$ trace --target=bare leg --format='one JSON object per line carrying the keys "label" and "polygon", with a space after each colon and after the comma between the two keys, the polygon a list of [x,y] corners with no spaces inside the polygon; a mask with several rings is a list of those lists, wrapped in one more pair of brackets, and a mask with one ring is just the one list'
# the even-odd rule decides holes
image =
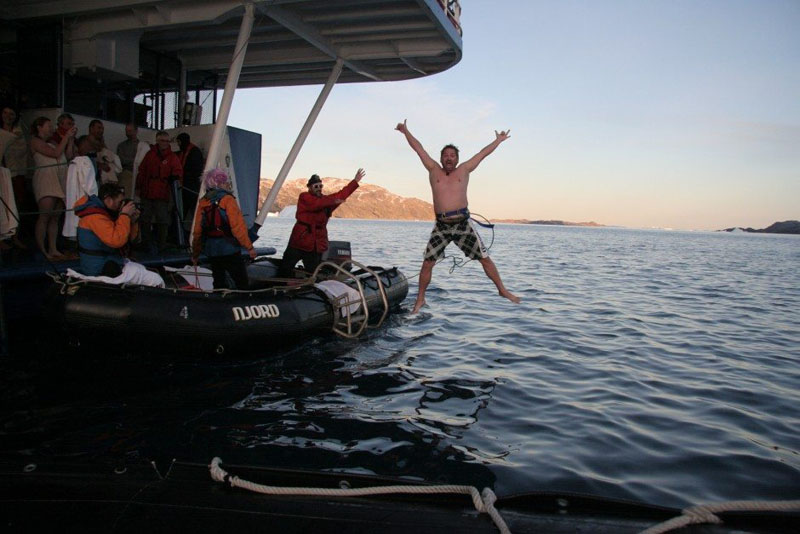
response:
{"label": "bare leg", "polygon": [[[60,257],[64,255],[57,249],[57,240],[59,231],[60,213],[51,213],[47,226],[49,250],[51,256]],[[59,210],[63,208],[63,204],[59,199],[54,199],[53,206],[53,210]]]}
{"label": "bare leg", "polygon": [[487,257],[479,260],[482,265],[487,276],[493,281],[497,288],[500,295],[515,303],[519,303],[521,299],[510,292],[505,288],[495,265],[491,258]]}
{"label": "bare leg", "polygon": [[[49,259],[53,259],[61,255],[55,247],[55,239],[57,235],[58,216],[50,213],[55,207],[58,199],[54,197],[43,197],[38,202],[39,213],[35,226],[35,238],[37,246],[44,256]],[[49,229],[51,234],[49,250],[45,243],[48,233]],[[50,219],[55,216],[56,226],[55,231],[51,230],[52,223]]]}
{"label": "bare leg", "polygon": [[420,271],[419,280],[419,289],[416,301],[413,309],[411,313],[415,315],[425,303],[425,293],[432,277],[432,271],[436,262],[433,260],[424,260]]}
{"label": "bare leg", "polygon": [[[40,213],[35,224],[34,232],[37,248],[48,258],[48,254],[45,245],[45,239],[47,223],[49,219],[49,217],[43,213]],[[41,201],[39,207],[39,211],[42,212]]]}

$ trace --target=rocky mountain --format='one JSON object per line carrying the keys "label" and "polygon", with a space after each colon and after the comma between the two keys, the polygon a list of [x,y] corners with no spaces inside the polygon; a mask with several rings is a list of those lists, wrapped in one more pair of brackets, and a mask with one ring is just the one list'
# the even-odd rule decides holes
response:
{"label": "rocky mountain", "polygon": [[[433,206],[429,203],[416,198],[407,198],[394,194],[379,186],[362,181],[359,188],[334,212],[332,217],[366,219],[409,220],[433,220]],[[299,193],[307,191],[306,178],[285,181],[271,210],[273,212],[279,212],[288,205],[296,205]],[[336,192],[345,186],[350,180],[335,178],[323,178],[324,192],[329,193]],[[259,198],[259,205],[265,200],[274,180],[262,179],[260,183]]]}
{"label": "rocky mountain", "polygon": [[800,234],[800,221],[794,220],[787,220],[789,221],[776,222],[764,229],[759,229],[735,227],[724,229],[723,231],[731,232],[738,230],[754,233],[766,233],[789,234]]}

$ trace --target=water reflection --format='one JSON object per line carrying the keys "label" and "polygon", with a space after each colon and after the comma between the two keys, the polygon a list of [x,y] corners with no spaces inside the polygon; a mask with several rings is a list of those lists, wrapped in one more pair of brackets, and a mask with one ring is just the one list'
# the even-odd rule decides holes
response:
{"label": "water reflection", "polygon": [[[492,383],[452,380],[441,383],[413,370],[413,358],[407,357],[408,351],[427,337],[408,337],[391,332],[377,334],[354,346],[353,342],[337,340],[309,344],[291,357],[264,363],[249,395],[231,406],[236,424],[228,427],[219,442],[228,448],[227,455],[270,462],[279,459],[284,466],[361,472],[443,482],[491,485],[495,479],[490,471],[474,461],[479,455],[465,447],[452,444],[467,431],[491,397]],[[228,414],[213,414],[227,421],[232,417]],[[402,370],[394,366],[402,360]]]}

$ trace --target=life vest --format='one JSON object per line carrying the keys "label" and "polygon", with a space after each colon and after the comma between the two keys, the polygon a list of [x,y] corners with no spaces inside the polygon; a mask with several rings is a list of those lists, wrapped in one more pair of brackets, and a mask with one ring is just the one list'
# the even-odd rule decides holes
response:
{"label": "life vest", "polygon": [[227,212],[221,205],[223,198],[231,194],[227,191],[220,189],[212,189],[206,193],[205,197],[210,203],[203,207],[201,215],[202,241],[207,256],[220,256],[234,254],[240,252],[240,244],[233,234]]}
{"label": "life vest", "polygon": [[[123,267],[124,261],[122,250],[113,248],[107,245],[91,230],[79,226],[77,230],[77,236],[80,261],[80,271],[86,275],[95,276],[100,274],[107,262],[111,261]],[[97,196],[91,195],[87,202],[75,207],[75,214],[80,218],[98,214],[113,220],[118,216],[106,208],[102,201]]]}
{"label": "life vest", "polygon": [[160,152],[157,146],[153,146],[144,158],[139,166],[136,182],[136,190],[143,199],[168,201],[171,197],[170,180],[174,178],[182,183],[183,171],[180,160],[171,150]]}
{"label": "life vest", "polygon": [[202,220],[203,238],[216,237],[224,237],[233,238],[231,227],[226,210],[220,206],[221,199],[230,193],[223,190],[212,190],[211,195],[206,195],[211,203],[203,208]]}

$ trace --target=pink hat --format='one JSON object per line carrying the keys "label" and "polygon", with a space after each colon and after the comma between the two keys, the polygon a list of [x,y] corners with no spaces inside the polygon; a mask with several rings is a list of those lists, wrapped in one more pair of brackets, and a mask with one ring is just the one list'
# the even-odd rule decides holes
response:
{"label": "pink hat", "polygon": [[229,182],[229,178],[226,172],[220,169],[211,169],[206,173],[204,177],[204,181],[206,188],[219,188]]}

